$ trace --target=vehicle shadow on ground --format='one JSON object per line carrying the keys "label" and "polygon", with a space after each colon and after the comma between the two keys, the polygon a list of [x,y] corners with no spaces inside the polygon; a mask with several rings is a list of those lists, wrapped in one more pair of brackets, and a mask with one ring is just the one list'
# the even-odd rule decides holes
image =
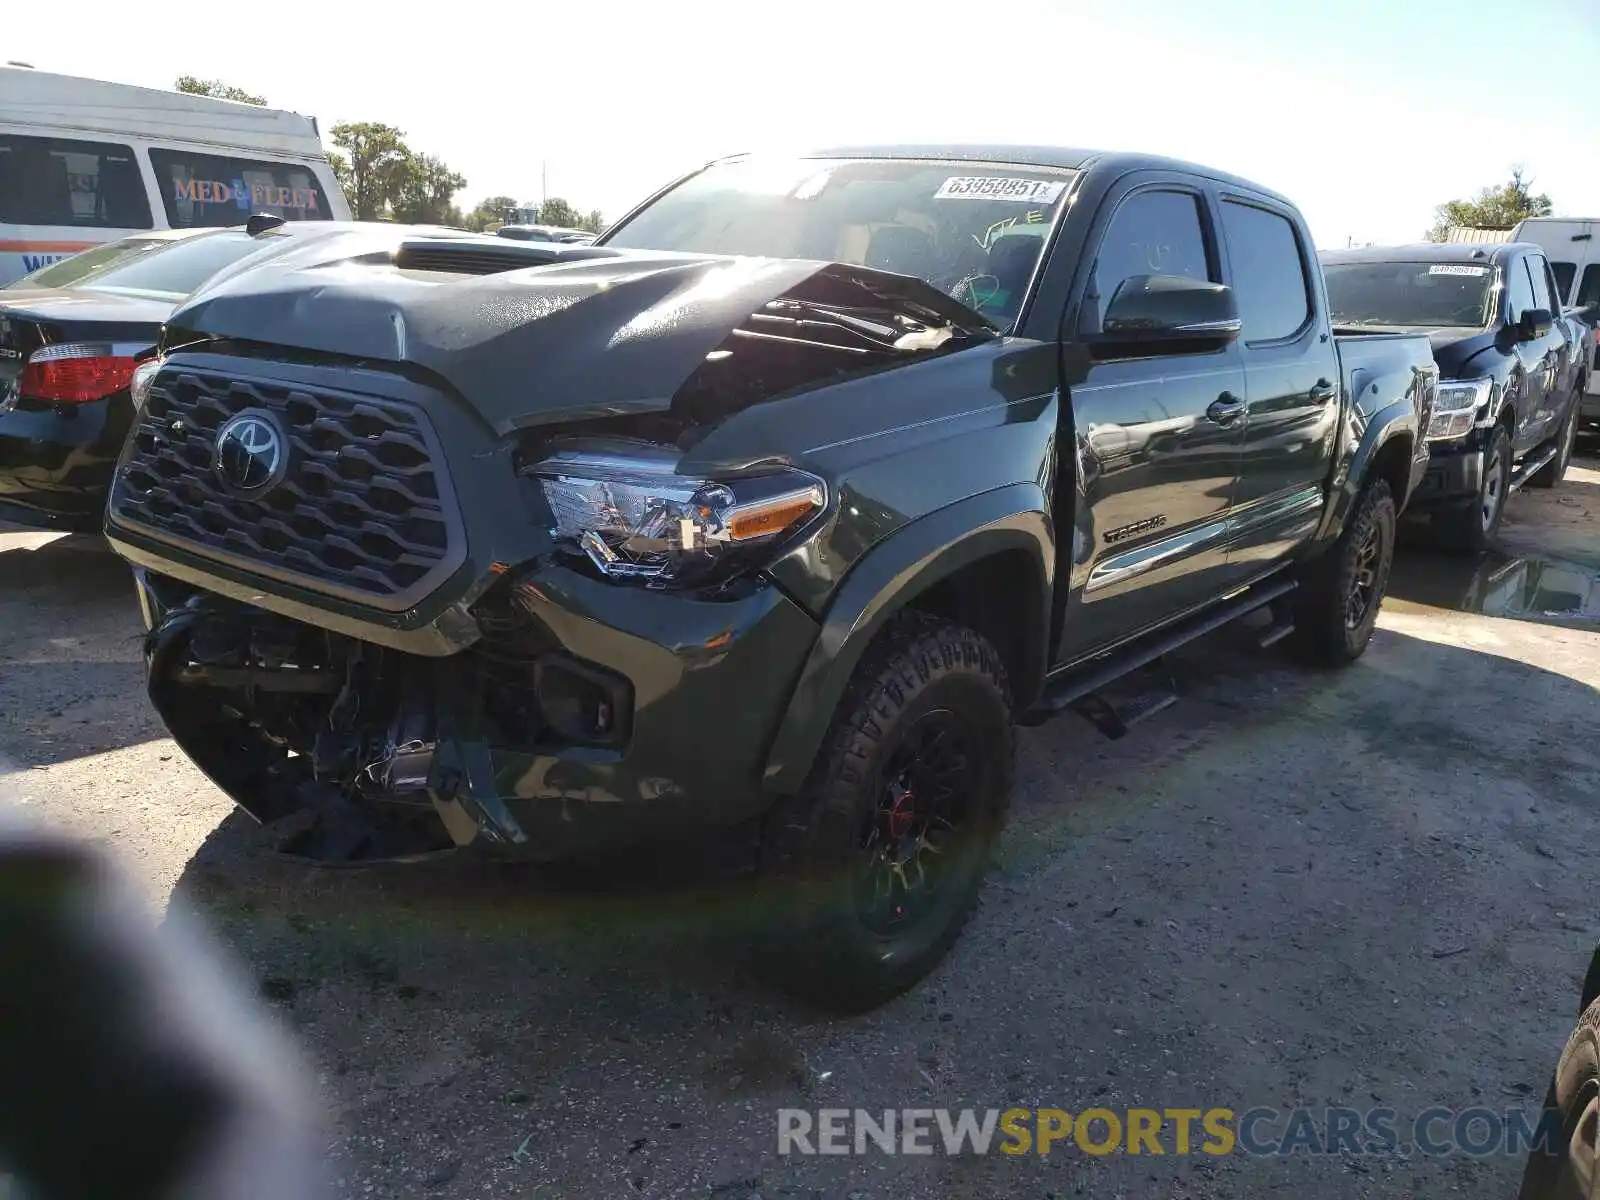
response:
{"label": "vehicle shadow on ground", "polygon": [[0,755],[19,765],[44,766],[166,736],[144,698],[141,652],[143,632],[129,568],[97,538],[65,536],[35,548],[12,545],[0,553]]}
{"label": "vehicle shadow on ground", "polygon": [[[46,587],[78,594],[99,592],[114,581],[116,586],[131,593],[131,575],[128,565],[113,553],[104,539],[94,535],[67,535],[53,538],[39,546],[14,545],[0,551],[0,590]],[[0,527],[0,533],[27,535],[28,531]]]}
{"label": "vehicle shadow on ground", "polygon": [[[668,1120],[718,1123],[720,1145],[749,1140],[758,1165],[770,1150],[772,1109],[844,1093],[854,1103],[901,1105],[939,1075],[950,1095],[1004,1097],[1034,1086],[1062,1103],[1083,1103],[1115,1051],[1119,1087],[1171,1088],[1169,1077],[1205,1078],[1212,1094],[1262,1103],[1294,1084],[1319,1102],[1339,1102],[1314,1090],[1331,1067],[1289,1066],[1289,1052],[1257,1046],[1304,1046],[1310,1064],[1331,1030],[1362,1029],[1361,1088],[1396,1097],[1425,1061],[1442,1095],[1541,1087],[1594,931],[1551,931],[1527,910],[1530,881],[1548,904],[1582,912],[1589,897],[1570,863],[1600,841],[1591,799],[1600,775],[1592,684],[1513,660],[1381,629],[1366,659],[1347,672],[1315,672],[1249,647],[1250,630],[1238,627],[1178,655],[1164,669],[1185,700],[1114,742],[1070,717],[1022,735],[1014,814],[980,911],[944,968],[907,996],[867,1015],[840,1021],[787,1000],[747,970],[752,890],[742,882],[649,887],[592,876],[581,891],[541,870],[458,858],[407,868],[320,870],[269,857],[262,834],[237,814],[218,826],[185,869],[178,895],[205,913],[312,1050],[353,1129],[383,1128],[391,1146],[446,1125],[461,1189],[485,1184],[539,1114],[542,1141],[593,1137],[591,1100],[629,1138],[670,1140]],[[1437,997],[1453,995],[1497,1016],[1494,1043],[1462,1056],[1436,1015]],[[414,1184],[415,1161],[356,1150],[361,1178]],[[1254,1161],[1241,1166],[1264,1185],[1301,1186],[1295,1163]],[[1122,1160],[1092,1166],[1138,1188],[1152,1164]],[[1455,1160],[1419,1167],[1460,1181],[1498,1167]],[[766,1167],[783,1179],[852,1166],[814,1161]],[[1040,1038],[1042,1006],[1070,1017],[1071,1036]],[[1193,902],[1219,893],[1219,877],[1247,904]],[[1535,927],[1508,970],[1506,938]],[[531,1155],[559,1181],[562,1166],[536,1146]],[[1186,1042],[1173,1031],[1198,1021],[1208,1036]]]}

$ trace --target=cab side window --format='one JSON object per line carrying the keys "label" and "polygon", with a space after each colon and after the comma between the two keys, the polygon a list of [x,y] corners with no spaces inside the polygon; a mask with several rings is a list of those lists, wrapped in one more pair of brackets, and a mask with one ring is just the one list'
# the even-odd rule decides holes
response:
{"label": "cab side window", "polygon": [[1089,301],[1097,306],[1096,329],[1103,325],[1106,309],[1120,285],[1132,276],[1166,275],[1221,282],[1208,253],[1199,197],[1190,192],[1155,190],[1136,193],[1122,202],[1111,219],[1099,246]]}
{"label": "cab side window", "polygon": [[1231,200],[1224,200],[1222,210],[1242,327],[1242,337],[1246,343],[1278,340],[1292,336],[1306,325],[1311,313],[1310,291],[1305,266],[1305,257],[1294,225],[1285,217],[1269,210]]}
{"label": "cab side window", "polygon": [[1504,269],[1507,294],[1506,311],[1506,322],[1513,325],[1520,321],[1524,312],[1536,307],[1531,279],[1524,262],[1519,260],[1507,265]]}
{"label": "cab side window", "polygon": [[1553,313],[1559,310],[1550,288],[1545,260],[1542,256],[1530,255],[1524,261],[1530,276],[1533,292],[1533,308]]}

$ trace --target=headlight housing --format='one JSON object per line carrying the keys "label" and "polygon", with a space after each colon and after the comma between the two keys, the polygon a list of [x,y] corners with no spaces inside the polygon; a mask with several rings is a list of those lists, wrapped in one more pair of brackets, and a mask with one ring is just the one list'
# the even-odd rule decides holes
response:
{"label": "headlight housing", "polygon": [[523,471],[538,483],[553,518],[552,536],[569,550],[579,551],[608,579],[657,587],[706,585],[730,578],[740,570],[759,566],[762,556],[826,506],[826,484],[814,475],[790,468],[720,480],[678,474],[679,452],[646,443],[613,442],[558,449]]}
{"label": "headlight housing", "polygon": [[156,357],[139,363],[133,370],[130,386],[130,393],[135,410],[142,410],[148,397],[154,378],[164,364],[164,358]]}
{"label": "headlight housing", "polygon": [[1473,427],[1478,409],[1488,402],[1494,386],[1491,379],[1483,378],[1470,380],[1440,381],[1437,386],[1434,403],[1426,437],[1429,442],[1465,436]]}

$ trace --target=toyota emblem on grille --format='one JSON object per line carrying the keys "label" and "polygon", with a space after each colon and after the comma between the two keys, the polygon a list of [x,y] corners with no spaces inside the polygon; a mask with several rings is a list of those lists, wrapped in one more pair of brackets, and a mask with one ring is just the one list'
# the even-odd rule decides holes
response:
{"label": "toyota emblem on grille", "polygon": [[237,493],[256,493],[281,480],[287,465],[288,448],[283,434],[274,419],[262,412],[248,411],[229,419],[219,430],[213,456],[213,469],[224,484]]}

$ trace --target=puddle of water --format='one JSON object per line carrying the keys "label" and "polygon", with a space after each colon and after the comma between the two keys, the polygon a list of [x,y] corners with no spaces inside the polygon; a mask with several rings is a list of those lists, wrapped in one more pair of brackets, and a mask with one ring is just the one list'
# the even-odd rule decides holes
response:
{"label": "puddle of water", "polygon": [[1428,606],[1506,618],[1548,621],[1600,622],[1600,567],[1556,559],[1512,556],[1493,550],[1474,560],[1412,551],[1396,557],[1389,589],[1392,598]]}

